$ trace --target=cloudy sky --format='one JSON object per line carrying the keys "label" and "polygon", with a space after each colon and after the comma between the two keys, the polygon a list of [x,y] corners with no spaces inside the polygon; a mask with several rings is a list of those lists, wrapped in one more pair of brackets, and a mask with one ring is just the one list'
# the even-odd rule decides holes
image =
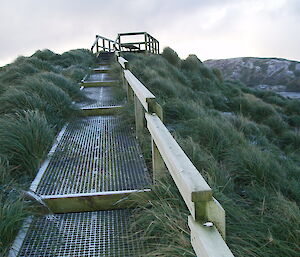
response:
{"label": "cloudy sky", "polygon": [[161,42],[161,47],[170,46],[183,58],[192,53],[196,54],[201,60],[246,56],[269,57],[280,57],[300,61],[300,0],[110,0],[106,1],[102,0],[0,0],[0,66],[10,62],[20,55],[30,55],[38,49],[43,49],[47,48],[58,53],[75,48],[89,48],[94,40],[96,33],[114,39],[118,32],[147,31]]}

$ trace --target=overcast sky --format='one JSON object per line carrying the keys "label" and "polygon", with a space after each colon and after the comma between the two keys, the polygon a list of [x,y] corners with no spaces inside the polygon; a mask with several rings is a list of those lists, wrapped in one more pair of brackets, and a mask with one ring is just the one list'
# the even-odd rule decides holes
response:
{"label": "overcast sky", "polygon": [[161,43],[161,47],[170,46],[183,58],[192,53],[197,55],[201,60],[247,56],[266,57],[280,57],[300,61],[300,0],[106,0],[0,0],[0,66],[10,62],[20,55],[31,56],[36,50],[47,48],[59,53],[76,48],[90,48],[96,34],[115,39],[118,32],[146,31],[158,39]]}

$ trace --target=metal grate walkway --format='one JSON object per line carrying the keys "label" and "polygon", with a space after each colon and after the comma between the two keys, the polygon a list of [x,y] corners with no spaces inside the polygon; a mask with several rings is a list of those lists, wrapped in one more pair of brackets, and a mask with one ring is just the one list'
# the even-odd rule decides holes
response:
{"label": "metal grate walkway", "polygon": [[37,186],[33,185],[31,189],[39,195],[56,195],[100,192],[130,190],[146,188],[150,185],[150,178],[142,155],[133,132],[129,127],[121,123],[120,117],[110,116],[95,116],[97,117],[81,118],[74,121],[67,126],[58,144],[55,152],[52,156],[47,167],[43,172],[43,175]]}
{"label": "metal grate walkway", "polygon": [[39,257],[45,256],[49,257],[58,256],[76,256],[80,257],[87,256],[116,257],[122,257],[141,256],[140,250],[143,246],[138,238],[140,234],[129,232],[129,227],[133,220],[131,210],[126,209],[124,210],[104,211],[79,213],[57,214],[55,215],[51,214],[34,218],[29,225],[25,238],[23,238],[23,243],[20,249],[16,248],[11,250],[10,256],[24,256],[28,257],[32,256]]}
{"label": "metal grate walkway", "polygon": [[113,87],[89,87],[83,89],[83,92],[86,98],[83,102],[79,103],[78,106],[82,109],[87,109],[108,107],[121,106],[124,102],[120,101],[114,96]]}
{"label": "metal grate walkway", "polygon": [[[55,211],[63,214],[52,214],[32,217],[28,223],[20,232],[10,252],[9,257],[48,256],[72,256],[137,257],[142,256],[140,250],[144,248],[139,239],[139,233],[129,230],[130,225],[133,221],[132,211],[128,209],[110,210],[103,208],[102,204],[112,209],[127,207],[127,202],[114,208],[115,200],[119,201],[134,191],[147,192],[151,180],[133,130],[129,125],[124,123],[118,115],[101,115],[103,116],[79,117],[68,124],[61,131],[46,160],[41,167],[30,189],[46,201],[50,208],[57,205]],[[83,90],[86,96],[86,100],[77,104],[82,110],[88,109],[93,110],[100,108],[113,108],[122,105],[114,96],[112,86],[115,82],[109,74],[100,70],[109,70],[108,60],[111,56],[105,55],[101,66],[94,70],[95,74],[89,75],[82,84],[87,85]],[[112,202],[109,205],[106,201]]]}

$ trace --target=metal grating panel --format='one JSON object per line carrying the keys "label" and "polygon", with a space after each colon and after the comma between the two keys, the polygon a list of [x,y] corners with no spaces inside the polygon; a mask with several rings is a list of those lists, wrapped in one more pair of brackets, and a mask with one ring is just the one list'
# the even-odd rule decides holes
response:
{"label": "metal grating panel", "polygon": [[18,255],[20,257],[27,256],[25,257],[33,256],[37,257],[48,256],[80,256],[125,257],[135,257],[142,256],[140,252],[142,246],[138,238],[138,233],[129,233],[129,227],[133,220],[130,209],[123,210],[105,211],[49,215],[34,218],[31,224]]}
{"label": "metal grating panel", "polygon": [[97,116],[95,117],[81,118],[74,121],[69,124],[66,129],[37,187],[36,193],[40,195],[56,195],[113,191],[141,189],[148,187],[151,181],[142,155],[133,132],[129,127],[122,123],[119,117],[113,116]]}
{"label": "metal grating panel", "polygon": [[99,70],[109,70],[110,69],[110,65],[101,65],[96,68],[94,69]]}
{"label": "metal grating panel", "polygon": [[102,82],[115,81],[113,80],[111,75],[106,73],[94,73],[96,74],[92,74],[88,76],[85,80],[85,82]]}
{"label": "metal grating panel", "polygon": [[90,87],[82,89],[84,94],[85,94],[86,98],[84,102],[78,104],[80,108],[84,109],[88,109],[106,107],[119,106],[123,104],[123,103],[117,100],[114,95],[112,87]]}

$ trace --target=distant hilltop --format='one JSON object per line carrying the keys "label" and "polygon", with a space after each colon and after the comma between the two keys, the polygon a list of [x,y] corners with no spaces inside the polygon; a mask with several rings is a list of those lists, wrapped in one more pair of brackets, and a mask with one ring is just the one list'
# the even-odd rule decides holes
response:
{"label": "distant hilltop", "polygon": [[300,91],[300,62],[277,58],[267,58],[245,57],[238,58],[222,59],[208,60],[203,63],[212,68],[217,68],[222,72],[225,79],[229,79],[238,80],[250,87],[265,89],[269,89],[277,91]]}

